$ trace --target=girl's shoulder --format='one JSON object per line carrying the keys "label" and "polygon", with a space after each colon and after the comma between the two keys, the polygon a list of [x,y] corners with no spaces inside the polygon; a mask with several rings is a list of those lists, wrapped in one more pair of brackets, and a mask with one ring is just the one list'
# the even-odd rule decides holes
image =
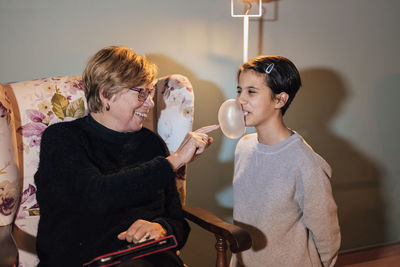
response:
{"label": "girl's shoulder", "polygon": [[252,134],[247,134],[240,138],[238,142],[238,145],[248,144],[253,143],[257,143],[257,133],[250,133]]}
{"label": "girl's shoulder", "polygon": [[319,154],[307,143],[303,137],[297,134],[298,136],[298,141],[294,143],[295,149],[292,150],[297,157],[297,162],[301,169],[310,171],[316,168],[321,169],[330,177],[332,171],[330,166],[328,162]]}
{"label": "girl's shoulder", "polygon": [[255,133],[251,133],[253,134],[247,134],[241,138],[240,139],[237,144],[236,146],[235,153],[235,157],[238,158],[240,154],[241,155],[246,155],[250,153],[251,153],[257,149],[257,142],[258,144],[257,138],[257,134]]}

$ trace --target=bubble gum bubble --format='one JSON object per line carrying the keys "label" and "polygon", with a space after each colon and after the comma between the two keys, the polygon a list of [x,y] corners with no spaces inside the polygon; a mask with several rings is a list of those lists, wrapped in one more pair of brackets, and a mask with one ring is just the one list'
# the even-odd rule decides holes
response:
{"label": "bubble gum bubble", "polygon": [[234,139],[241,137],[245,132],[245,128],[244,115],[240,104],[234,99],[229,99],[224,102],[220,107],[218,113],[218,119],[221,129],[225,136]]}

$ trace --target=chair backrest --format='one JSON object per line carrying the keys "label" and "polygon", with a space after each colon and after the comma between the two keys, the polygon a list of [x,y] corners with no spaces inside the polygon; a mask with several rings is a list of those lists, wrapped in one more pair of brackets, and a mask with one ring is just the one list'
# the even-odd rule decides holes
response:
{"label": "chair backrest", "polygon": [[[17,162],[19,173],[19,180],[14,178],[14,184],[3,182],[0,175],[0,191],[2,185],[17,189],[20,183],[20,200],[18,210],[15,206],[12,211],[16,210],[15,223],[17,229],[14,233],[19,251],[20,266],[36,266],[37,260],[35,253],[34,242],[37,230],[40,213],[36,198],[36,188],[33,177],[38,165],[39,159],[40,140],[43,132],[49,125],[60,122],[73,120],[84,116],[88,113],[82,85],[81,76],[62,76],[8,84],[1,87],[3,96],[0,100],[4,105],[0,106],[4,119],[0,121],[0,130],[8,131],[7,135],[0,135],[7,137],[7,149],[0,149],[0,159],[7,158],[4,162],[10,162],[6,167],[11,166],[13,162]],[[171,153],[176,150],[187,132],[192,130],[194,100],[193,89],[188,79],[181,75],[173,75],[158,79],[157,94],[155,100],[155,106],[144,126],[158,133],[165,141]],[[186,186],[184,179],[178,179],[177,184],[183,203],[185,198]],[[11,215],[3,224],[12,223]],[[16,168],[14,168],[13,175],[17,176]]]}
{"label": "chair backrest", "polygon": [[13,222],[14,215],[17,208],[19,193],[19,183],[17,161],[17,155],[14,148],[16,147],[15,130],[13,122],[12,110],[11,103],[5,92],[4,88],[0,88],[0,114],[0,226],[8,225]]}

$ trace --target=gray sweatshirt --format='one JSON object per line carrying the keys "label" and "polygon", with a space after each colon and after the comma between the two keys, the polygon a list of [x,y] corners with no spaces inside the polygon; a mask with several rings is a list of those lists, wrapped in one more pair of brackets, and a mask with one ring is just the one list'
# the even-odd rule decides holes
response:
{"label": "gray sweatshirt", "polygon": [[235,224],[242,226],[250,232],[253,242],[252,248],[242,253],[233,256],[232,266],[258,267],[263,266],[334,266],[340,245],[340,231],[337,214],[337,207],[333,198],[330,181],[331,173],[331,168],[325,160],[312,150],[299,134],[295,133],[277,145],[270,146],[259,143],[257,139],[257,134],[250,134],[243,137],[237,145],[235,155],[235,164],[233,185],[234,199],[234,218]]}

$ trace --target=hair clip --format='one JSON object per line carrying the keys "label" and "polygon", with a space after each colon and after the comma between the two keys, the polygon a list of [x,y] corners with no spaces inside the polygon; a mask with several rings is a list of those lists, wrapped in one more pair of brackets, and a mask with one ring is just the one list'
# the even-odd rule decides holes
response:
{"label": "hair clip", "polygon": [[265,69],[265,72],[268,74],[270,74],[272,71],[274,67],[274,63],[269,64]]}

